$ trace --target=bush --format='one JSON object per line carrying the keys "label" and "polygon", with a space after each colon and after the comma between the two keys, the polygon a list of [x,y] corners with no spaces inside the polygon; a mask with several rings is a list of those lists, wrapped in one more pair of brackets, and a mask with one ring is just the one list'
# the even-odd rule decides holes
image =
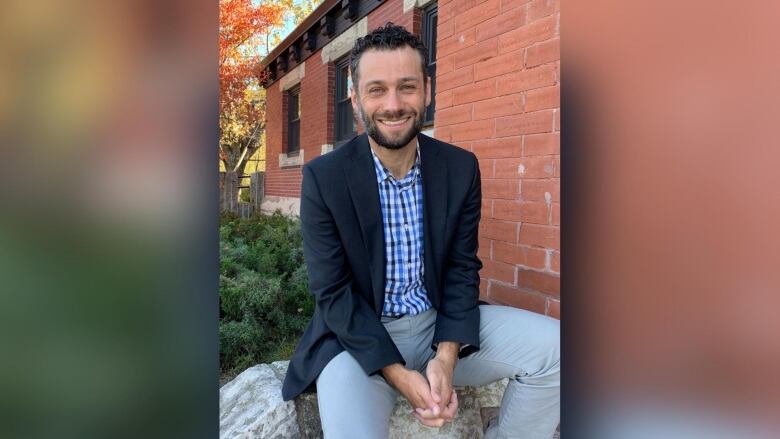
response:
{"label": "bush", "polygon": [[308,291],[308,280],[303,255],[300,222],[277,213],[269,216],[262,215],[246,220],[242,220],[233,215],[223,215],[220,222],[220,365],[223,374],[232,375],[254,364],[263,363],[289,358],[295,345],[314,311],[314,301]]}

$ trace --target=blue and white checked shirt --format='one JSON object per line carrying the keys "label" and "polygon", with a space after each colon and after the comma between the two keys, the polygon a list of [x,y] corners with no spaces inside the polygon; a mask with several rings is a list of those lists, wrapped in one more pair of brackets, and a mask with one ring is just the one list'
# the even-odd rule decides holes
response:
{"label": "blue and white checked shirt", "polygon": [[382,315],[396,317],[407,314],[414,315],[424,312],[432,306],[429,300],[424,286],[423,245],[423,197],[420,164],[420,152],[418,143],[416,161],[409,173],[401,180],[396,180],[381,163],[376,155],[372,152],[377,178],[384,229],[386,270],[385,296]]}

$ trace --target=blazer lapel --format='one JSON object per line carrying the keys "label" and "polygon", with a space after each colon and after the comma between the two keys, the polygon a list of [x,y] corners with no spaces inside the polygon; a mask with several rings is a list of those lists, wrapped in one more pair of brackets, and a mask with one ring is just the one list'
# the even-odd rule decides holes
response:
{"label": "blazer lapel", "polygon": [[349,192],[358,220],[369,263],[375,310],[377,314],[381,314],[384,300],[385,265],[383,221],[381,211],[378,189],[377,178],[366,134],[362,134],[355,139],[354,150],[349,161],[344,168]]}
{"label": "blazer lapel", "polygon": [[443,159],[438,157],[439,151],[438,145],[425,135],[418,135],[418,141],[420,145],[421,165],[424,205],[424,279],[429,298],[437,309],[441,298],[438,281],[441,268],[436,265],[437,258],[434,256],[443,252],[443,245],[446,222],[447,200],[448,196],[447,169]]}

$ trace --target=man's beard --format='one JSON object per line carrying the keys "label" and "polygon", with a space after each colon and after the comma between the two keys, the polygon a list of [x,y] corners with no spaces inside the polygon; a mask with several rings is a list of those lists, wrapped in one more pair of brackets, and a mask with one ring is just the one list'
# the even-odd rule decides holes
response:
{"label": "man's beard", "polygon": [[425,115],[425,106],[421,109],[415,112],[408,112],[401,110],[394,113],[384,113],[374,116],[386,119],[392,119],[397,120],[408,116],[412,118],[413,124],[407,132],[400,135],[394,139],[390,139],[382,133],[376,123],[366,115],[361,105],[358,102],[358,114],[368,135],[380,146],[393,150],[400,149],[407,145],[421,130],[424,123]]}

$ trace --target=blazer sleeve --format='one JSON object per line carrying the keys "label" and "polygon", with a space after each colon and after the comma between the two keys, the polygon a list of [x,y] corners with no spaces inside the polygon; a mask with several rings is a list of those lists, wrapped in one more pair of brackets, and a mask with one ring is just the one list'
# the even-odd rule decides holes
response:
{"label": "blazer sleeve", "polygon": [[432,346],[435,349],[439,342],[446,341],[459,342],[462,346],[458,356],[462,357],[479,349],[479,328],[480,324],[479,297],[479,271],[483,265],[477,256],[478,244],[478,229],[481,213],[481,180],[477,160],[473,155],[474,171],[471,183],[463,205],[444,267],[442,297],[438,311]]}
{"label": "blazer sleeve", "polygon": [[395,363],[406,363],[372,307],[364,297],[357,291],[342,242],[332,214],[324,201],[314,172],[307,164],[303,169],[303,176],[300,211],[303,235],[304,255],[309,277],[309,288],[315,299],[317,308],[326,325],[337,337],[342,347],[353,356],[368,375],[379,372],[383,367]]}

